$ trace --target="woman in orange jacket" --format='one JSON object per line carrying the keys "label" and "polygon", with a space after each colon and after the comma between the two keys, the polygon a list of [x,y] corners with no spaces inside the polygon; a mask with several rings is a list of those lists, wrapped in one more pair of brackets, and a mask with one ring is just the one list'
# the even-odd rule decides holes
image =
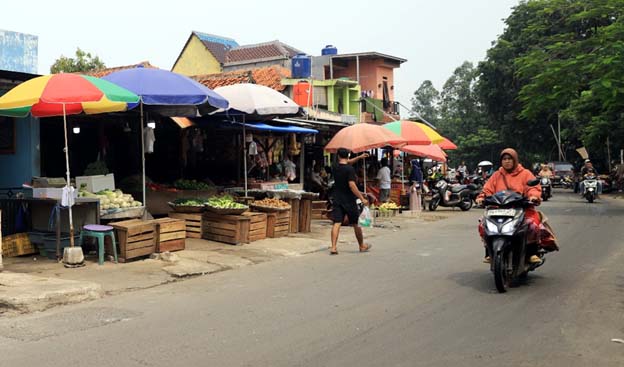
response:
{"label": "woman in orange jacket", "polygon": [[[481,193],[476,200],[477,204],[481,205],[485,197],[490,196],[498,192],[505,190],[510,190],[520,193],[536,205],[539,205],[541,201],[541,188],[539,184],[535,186],[528,186],[528,181],[536,179],[530,170],[524,168],[519,162],[517,153],[514,149],[508,148],[502,151],[500,155],[500,162],[501,166],[490,178],[486,183]],[[541,222],[539,212],[532,207],[528,207],[525,212],[525,220],[529,226],[529,244],[537,244],[540,242],[540,234]],[[542,261],[535,253],[528,259],[532,263],[538,263]],[[482,223],[479,226],[479,232],[482,238],[484,237],[484,229]],[[484,262],[489,263],[491,259],[486,255]],[[535,251],[537,250],[537,246],[535,246]]]}

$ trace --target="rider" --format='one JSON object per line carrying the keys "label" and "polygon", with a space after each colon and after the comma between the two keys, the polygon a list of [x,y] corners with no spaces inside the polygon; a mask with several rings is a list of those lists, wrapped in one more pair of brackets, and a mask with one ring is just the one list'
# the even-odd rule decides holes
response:
{"label": "rider", "polygon": [[[593,164],[590,159],[585,159],[584,164],[584,165],[581,170],[581,173],[580,192],[582,196],[584,193],[584,185],[583,180],[587,177],[585,176],[589,176],[593,175],[597,179],[598,175],[597,171],[593,166]],[[597,180],[597,194],[602,194],[602,184],[601,180]]]}
{"label": "rider", "polygon": [[[536,178],[530,171],[526,169],[519,163],[518,154],[514,149],[506,148],[500,153],[500,160],[501,166],[490,178],[486,183],[476,200],[477,204],[481,205],[486,197],[505,190],[511,190],[520,193],[531,202],[538,206],[541,201],[541,188],[539,185],[533,186],[528,186],[527,182]],[[540,226],[541,222],[538,211],[531,206],[528,206],[525,212],[525,220],[529,225],[529,243],[536,245],[539,241]],[[541,259],[536,255],[537,251],[537,246],[528,246],[534,252],[529,259],[529,263],[540,263]],[[479,224],[479,232],[482,238],[484,237],[484,231],[483,224]],[[492,260],[487,253],[484,262],[488,263]]]}
{"label": "rider", "polygon": [[553,173],[549,166],[545,163],[541,165],[541,168],[537,175],[540,177],[552,178]]}

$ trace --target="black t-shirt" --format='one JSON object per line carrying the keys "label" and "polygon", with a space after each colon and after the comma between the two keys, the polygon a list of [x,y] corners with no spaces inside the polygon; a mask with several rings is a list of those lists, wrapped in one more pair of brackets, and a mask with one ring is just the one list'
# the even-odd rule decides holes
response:
{"label": "black t-shirt", "polygon": [[356,173],[354,168],[348,164],[339,164],[333,169],[334,181],[334,186],[332,192],[332,196],[334,201],[339,204],[354,204],[357,198],[356,197],[349,186],[349,181],[353,181],[356,182]]}

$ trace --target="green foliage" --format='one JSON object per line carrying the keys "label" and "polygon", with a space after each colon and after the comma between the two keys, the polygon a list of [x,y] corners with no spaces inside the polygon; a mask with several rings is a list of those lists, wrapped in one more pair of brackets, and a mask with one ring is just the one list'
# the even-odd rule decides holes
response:
{"label": "green foliage", "polygon": [[50,69],[50,73],[54,74],[63,72],[67,73],[82,72],[89,72],[103,69],[106,67],[103,61],[100,60],[98,56],[93,57],[91,54],[84,51],[77,47],[75,58],[70,58],[62,55],[59,59],[57,59]]}
{"label": "green foliage", "polygon": [[420,116],[429,122],[435,125],[439,119],[438,105],[440,98],[440,94],[436,88],[435,88],[430,80],[426,80],[421,85],[414,93],[414,95],[411,100],[412,106],[411,116],[415,117]]}

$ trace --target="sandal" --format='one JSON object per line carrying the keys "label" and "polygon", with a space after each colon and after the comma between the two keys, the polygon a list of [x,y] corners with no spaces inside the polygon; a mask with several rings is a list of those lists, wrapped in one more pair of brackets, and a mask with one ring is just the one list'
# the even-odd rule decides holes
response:
{"label": "sandal", "polygon": [[338,255],[338,251],[330,251],[330,255]]}
{"label": "sandal", "polygon": [[368,252],[372,247],[372,245],[371,244],[367,244],[366,247],[362,248],[359,249],[360,252]]}

